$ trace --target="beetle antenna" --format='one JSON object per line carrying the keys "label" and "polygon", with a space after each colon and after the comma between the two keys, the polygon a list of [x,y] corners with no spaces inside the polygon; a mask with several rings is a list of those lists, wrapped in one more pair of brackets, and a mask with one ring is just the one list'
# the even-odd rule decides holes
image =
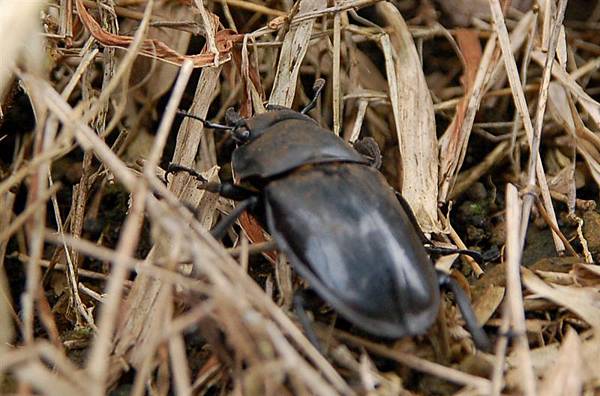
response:
{"label": "beetle antenna", "polygon": [[181,110],[177,110],[177,114],[197,120],[203,123],[204,127],[210,128],[218,130],[225,130],[230,131],[234,128],[233,127],[216,123],[211,122],[206,120],[205,119],[190,113]]}
{"label": "beetle antenna", "polygon": [[314,94],[313,97],[309,103],[301,110],[300,114],[305,114],[311,110],[316,106],[317,100],[318,100],[325,85],[325,80],[321,78],[320,78],[316,80],[315,81],[313,85],[313,90]]}

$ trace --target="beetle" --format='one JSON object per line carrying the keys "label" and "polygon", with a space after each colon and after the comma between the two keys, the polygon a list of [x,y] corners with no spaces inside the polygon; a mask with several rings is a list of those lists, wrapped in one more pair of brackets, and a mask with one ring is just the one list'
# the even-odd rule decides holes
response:
{"label": "beetle", "polygon": [[[369,158],[328,130],[321,127],[306,114],[315,104],[325,81],[318,79],[312,101],[300,112],[282,107],[269,108],[267,112],[244,119],[231,110],[227,113],[228,125],[215,124],[187,113],[182,114],[199,120],[207,127],[227,132],[238,144],[232,155],[232,169],[237,183],[210,184],[202,178],[203,188],[240,202],[233,211],[212,229],[213,236],[220,238],[245,209],[252,211],[272,236],[278,248],[285,253],[296,272],[307,281],[319,296],[356,327],[374,336],[393,338],[424,334],[438,315],[440,303],[440,285],[447,287],[454,293],[461,312],[478,348],[489,349],[489,341],[476,319],[464,291],[448,275],[435,270],[424,244],[429,242],[423,235],[409,206],[372,164],[377,158]],[[185,170],[201,178],[194,170],[171,164],[166,173]]]}

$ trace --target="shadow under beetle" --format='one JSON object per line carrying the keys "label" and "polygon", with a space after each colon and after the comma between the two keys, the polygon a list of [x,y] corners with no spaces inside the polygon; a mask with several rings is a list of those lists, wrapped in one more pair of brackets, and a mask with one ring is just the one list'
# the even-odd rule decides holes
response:
{"label": "shadow under beetle", "polygon": [[[227,112],[228,125],[215,124],[186,113],[181,114],[200,120],[207,127],[225,131],[239,144],[233,153],[232,168],[238,184],[229,183],[217,184],[204,181],[203,188],[242,202],[210,232],[219,239],[243,211],[248,209],[257,216],[296,270],[327,303],[358,328],[372,335],[389,338],[423,334],[433,323],[438,313],[440,302],[440,285],[449,288],[454,294],[462,314],[478,348],[488,350],[490,345],[486,335],[478,324],[464,291],[446,273],[436,272],[423,243],[430,243],[421,232],[409,206],[400,195],[393,190],[379,171],[370,164],[378,159],[369,159],[328,130],[322,128],[306,114],[314,106],[325,81],[317,80],[314,99],[300,113],[280,106],[245,120],[232,111]],[[186,168],[171,164],[167,173],[184,170],[201,176]],[[443,249],[431,248],[432,253],[444,253]],[[465,253],[469,251],[450,250]]]}

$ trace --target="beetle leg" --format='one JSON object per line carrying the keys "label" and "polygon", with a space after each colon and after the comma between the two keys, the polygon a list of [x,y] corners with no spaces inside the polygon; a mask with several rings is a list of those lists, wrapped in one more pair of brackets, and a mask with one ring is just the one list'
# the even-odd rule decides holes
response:
{"label": "beetle leg", "polygon": [[206,184],[207,180],[195,170],[185,166],[176,164],[170,163],[167,168],[165,172],[164,179],[165,183],[168,183],[168,178],[169,174],[173,173],[182,172],[186,172],[193,177],[199,180],[201,182]]}
{"label": "beetle leg", "polygon": [[305,332],[306,336],[316,349],[322,353],[323,350],[312,325],[310,319],[307,314],[305,310],[305,301],[304,296],[302,291],[297,291],[293,297],[293,301],[294,311],[297,317]]}
{"label": "beetle leg", "polygon": [[484,259],[481,253],[473,250],[441,247],[431,245],[430,241],[427,246],[425,246],[426,251],[430,254],[448,255],[453,254],[461,254],[469,256],[473,258],[478,264],[484,264]]}
{"label": "beetle leg", "polygon": [[258,197],[253,196],[241,202],[233,209],[231,213],[224,217],[210,232],[213,237],[218,240],[223,238],[226,232],[234,223],[245,210],[253,207],[258,201]]}
{"label": "beetle leg", "polygon": [[225,115],[225,120],[228,125],[239,126],[243,125],[244,124],[244,120],[241,116],[239,112],[234,109],[233,107],[230,107],[226,110]]}
{"label": "beetle leg", "polygon": [[449,255],[450,254],[463,254],[471,257],[481,264],[485,261],[481,253],[473,250],[465,249],[446,248],[434,246],[432,241],[428,238],[425,235],[422,231],[414,214],[409,204],[399,192],[395,191],[396,196],[406,213],[409,219],[422,242],[425,246],[425,248],[429,254]]}
{"label": "beetle leg", "polygon": [[312,99],[311,100],[300,112],[302,114],[306,114],[316,106],[317,100],[318,100],[325,85],[325,80],[321,78],[318,79],[314,81],[313,88],[314,94]]}
{"label": "beetle leg", "polygon": [[256,197],[258,193],[243,186],[234,184],[232,183],[227,182],[223,183],[206,183],[198,187],[200,188],[218,194],[223,197],[237,201],[243,201],[253,197]]}
{"label": "beetle leg", "polygon": [[369,137],[365,137],[357,141],[353,144],[354,149],[356,150],[368,160],[370,166],[376,169],[380,169],[382,162],[382,157],[380,149],[378,144],[373,138]]}
{"label": "beetle leg", "polygon": [[403,208],[413,226],[414,229],[424,245],[428,245],[432,244],[431,240],[425,236],[419,225],[415,215],[410,206],[403,196],[397,190],[395,192],[397,199]]}
{"label": "beetle leg", "polygon": [[197,179],[202,183],[199,188],[215,193],[226,198],[238,201],[242,201],[258,194],[254,191],[242,186],[231,183],[219,183],[209,182],[201,175],[193,169],[183,166],[175,164],[169,164],[169,165],[165,173],[165,182],[167,182],[167,178],[170,173],[181,172],[181,171],[186,172]]}
{"label": "beetle leg", "polygon": [[474,342],[478,349],[485,351],[491,350],[491,343],[487,335],[477,321],[477,319],[467,296],[464,291],[453,278],[446,273],[441,271],[437,271],[439,285],[449,289],[455,296],[455,298],[468,329],[472,336]]}
{"label": "beetle leg", "polygon": [[266,110],[269,111],[288,110],[289,110],[289,108],[285,106],[273,104],[271,104],[270,103],[266,105]]}

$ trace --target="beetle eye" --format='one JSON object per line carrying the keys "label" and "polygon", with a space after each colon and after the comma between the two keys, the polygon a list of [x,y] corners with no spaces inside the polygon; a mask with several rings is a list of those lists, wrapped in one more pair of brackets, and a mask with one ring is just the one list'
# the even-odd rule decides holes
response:
{"label": "beetle eye", "polygon": [[242,127],[243,128],[236,128],[234,129],[232,134],[234,139],[240,143],[244,143],[248,141],[249,140],[251,135],[250,131],[246,128]]}
{"label": "beetle eye", "polygon": [[240,138],[244,141],[246,141],[250,139],[250,135],[251,135],[249,130],[248,129],[244,129],[240,131]]}

